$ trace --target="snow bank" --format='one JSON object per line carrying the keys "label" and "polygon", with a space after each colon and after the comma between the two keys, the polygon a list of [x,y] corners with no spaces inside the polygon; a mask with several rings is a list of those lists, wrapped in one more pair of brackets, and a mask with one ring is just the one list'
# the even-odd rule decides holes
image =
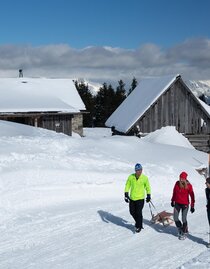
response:
{"label": "snow bank", "polygon": [[151,133],[146,136],[147,137],[142,138],[143,140],[147,142],[163,144],[172,145],[183,147],[187,148],[194,149],[194,148],[187,138],[186,138],[180,133],[176,130],[175,126],[169,126],[165,127],[162,127],[162,128]]}

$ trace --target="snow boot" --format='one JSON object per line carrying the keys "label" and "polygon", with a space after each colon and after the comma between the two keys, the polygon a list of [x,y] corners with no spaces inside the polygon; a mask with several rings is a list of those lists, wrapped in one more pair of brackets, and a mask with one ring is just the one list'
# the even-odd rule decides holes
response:
{"label": "snow boot", "polygon": [[141,228],[137,228],[135,229],[136,233],[139,233],[141,230]]}
{"label": "snow boot", "polygon": [[182,228],[178,228],[178,238],[179,240],[183,240],[184,238],[184,234]]}

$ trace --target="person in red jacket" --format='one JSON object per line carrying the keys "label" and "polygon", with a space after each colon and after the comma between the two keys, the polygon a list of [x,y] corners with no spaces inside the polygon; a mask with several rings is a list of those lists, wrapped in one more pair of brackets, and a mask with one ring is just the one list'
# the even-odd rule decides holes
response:
{"label": "person in red jacket", "polygon": [[[173,194],[171,200],[171,206],[174,207],[174,212],[173,214],[174,220],[180,236],[188,234],[188,230],[187,215],[189,209],[189,205],[191,205],[190,209],[191,213],[194,213],[195,209],[194,210],[195,198],[193,188],[189,181],[187,179],[188,174],[186,172],[182,172],[179,177],[179,181],[176,182],[173,189]],[[179,216],[181,210],[182,216],[182,222],[180,221]],[[189,196],[191,200],[190,202],[189,200]]]}

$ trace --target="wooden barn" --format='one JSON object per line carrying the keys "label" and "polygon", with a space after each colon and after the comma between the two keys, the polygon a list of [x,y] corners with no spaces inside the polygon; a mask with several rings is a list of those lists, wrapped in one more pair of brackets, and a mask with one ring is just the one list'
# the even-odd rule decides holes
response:
{"label": "wooden barn", "polygon": [[138,132],[145,133],[150,133],[164,126],[175,126],[178,132],[188,135],[205,135],[208,143],[209,143],[210,133],[210,107],[195,96],[185,83],[180,75],[173,76],[168,76],[143,79],[134,90],[114,112],[108,119],[106,122],[106,126],[114,128],[115,133],[127,135],[131,135]]}
{"label": "wooden barn", "polygon": [[24,124],[56,131],[57,132],[61,132],[68,135],[72,135],[72,131],[77,133],[82,136],[83,134],[83,114],[85,111],[85,106],[80,97],[72,80],[68,79],[58,79],[36,78],[25,78],[21,77],[19,78],[0,78],[0,120],[6,120]]}

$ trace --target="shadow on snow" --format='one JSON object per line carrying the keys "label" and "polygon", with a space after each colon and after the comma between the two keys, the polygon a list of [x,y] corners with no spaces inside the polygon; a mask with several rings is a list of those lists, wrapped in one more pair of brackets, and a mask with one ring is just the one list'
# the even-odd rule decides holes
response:
{"label": "shadow on snow", "polygon": [[[176,237],[178,232],[177,228],[173,226],[164,226],[161,224],[152,224],[151,221],[144,219],[144,224],[149,226],[159,233],[163,233],[172,235]],[[194,236],[195,235],[189,234],[187,235],[187,239],[191,240],[199,244],[205,245],[207,244],[202,238]]]}
{"label": "shadow on snow", "polygon": [[[101,210],[99,210],[98,213],[102,220],[103,221],[107,223],[112,223],[118,226],[128,229],[133,233],[135,233],[134,229],[134,225],[133,225],[129,223],[124,219],[120,217],[114,215],[108,212]],[[173,226],[164,226],[161,224],[152,224],[150,220],[144,219],[143,221],[144,225],[146,225],[152,228],[156,231],[160,233],[163,233],[175,236],[176,238],[177,236],[177,228]],[[192,241],[202,245],[206,245],[207,244],[202,238],[194,236],[195,235],[189,234],[188,233],[187,239],[192,240]]]}
{"label": "shadow on snow", "polygon": [[107,223],[112,223],[114,224],[128,229],[134,233],[134,225],[133,225],[129,223],[125,220],[124,219],[114,215],[108,212],[101,210],[99,210],[98,213],[100,216],[102,220],[103,221]]}

